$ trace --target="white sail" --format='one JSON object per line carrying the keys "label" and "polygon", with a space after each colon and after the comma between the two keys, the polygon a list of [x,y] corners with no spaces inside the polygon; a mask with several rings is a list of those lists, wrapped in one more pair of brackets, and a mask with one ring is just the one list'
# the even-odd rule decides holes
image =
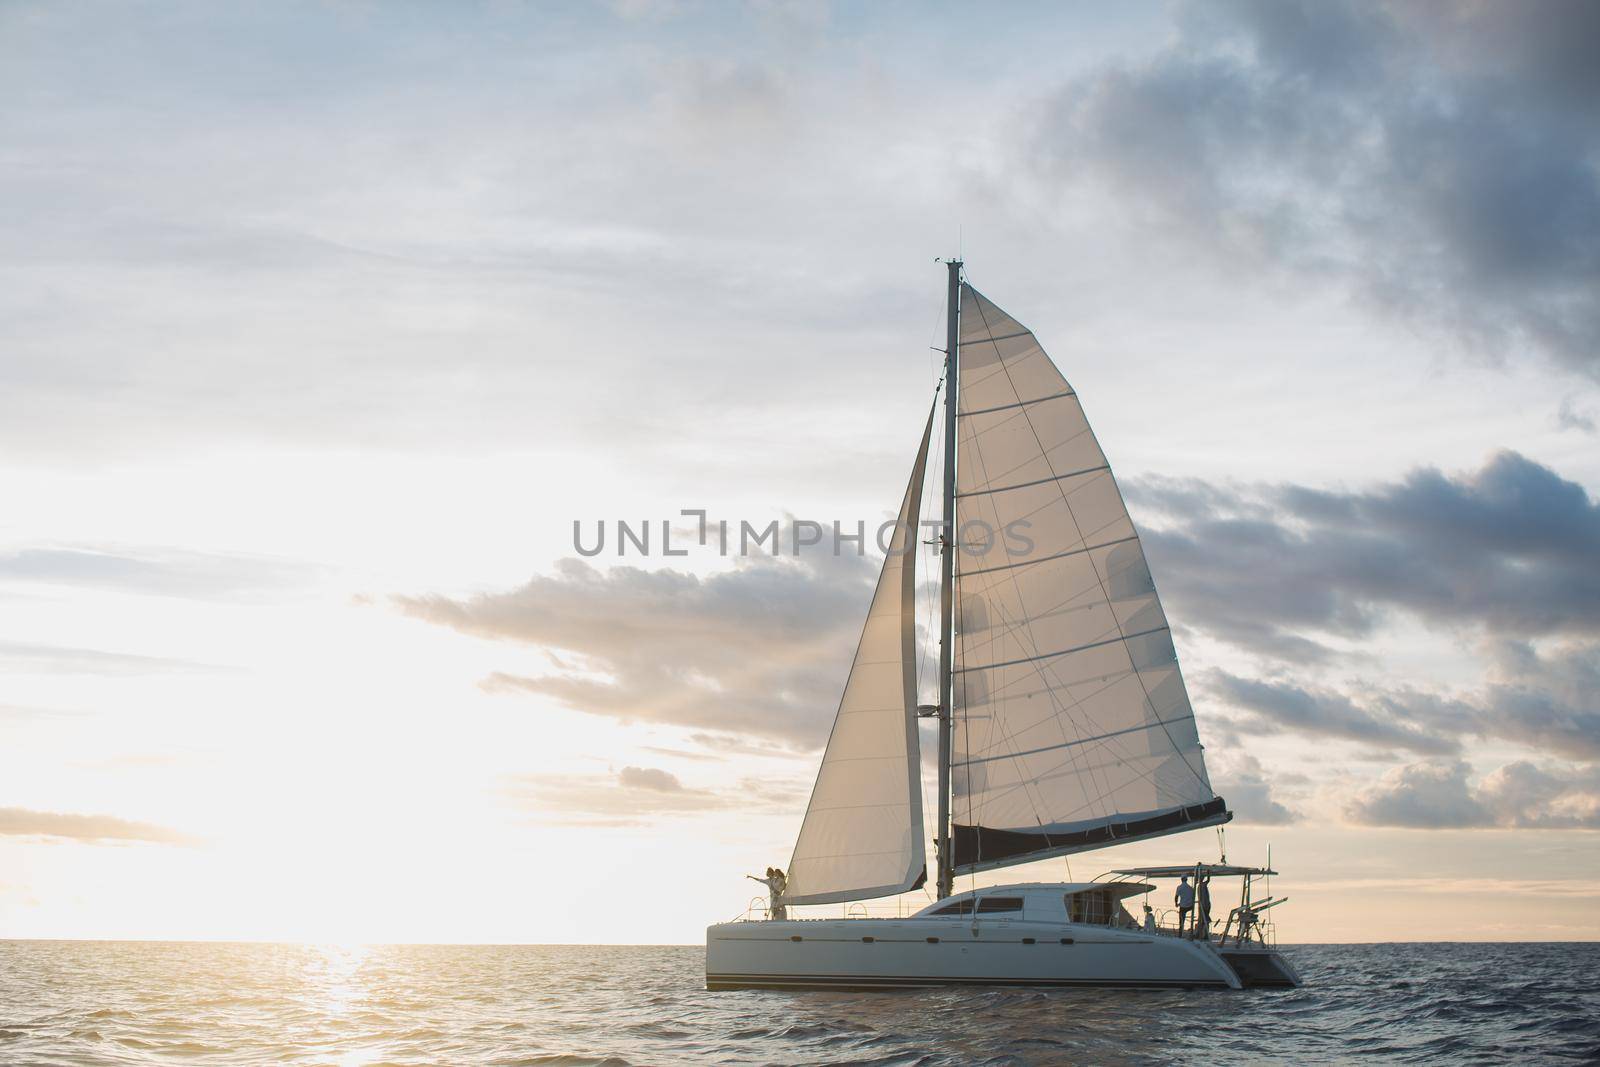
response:
{"label": "white sail", "polygon": [[789,868],[784,904],[817,904],[889,895],[917,888],[926,878],[917,723],[916,640],[914,612],[916,535],[932,420],[931,414],[915,464]]}
{"label": "white sail", "polygon": [[982,870],[1227,821],[1225,803],[1212,792],[1171,635],[1138,538],[1113,476],[1073,390],[1028,330],[965,283],[961,288],[958,402],[957,534],[952,786],[953,855],[958,871]]}

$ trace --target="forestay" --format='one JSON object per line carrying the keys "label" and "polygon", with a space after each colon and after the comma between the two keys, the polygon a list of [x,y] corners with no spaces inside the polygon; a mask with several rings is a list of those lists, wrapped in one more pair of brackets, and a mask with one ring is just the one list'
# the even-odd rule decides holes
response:
{"label": "forestay", "polygon": [[1212,792],[1168,625],[1124,500],[1073,390],[1027,329],[965,283],[961,291],[957,496],[958,540],[954,666],[953,853],[958,871],[982,870],[1227,821],[1225,803]]}
{"label": "forestay", "polygon": [[891,895],[919,887],[926,878],[917,723],[916,640],[914,612],[916,536],[932,421],[930,416],[790,865],[784,903],[792,905],[826,903]]}

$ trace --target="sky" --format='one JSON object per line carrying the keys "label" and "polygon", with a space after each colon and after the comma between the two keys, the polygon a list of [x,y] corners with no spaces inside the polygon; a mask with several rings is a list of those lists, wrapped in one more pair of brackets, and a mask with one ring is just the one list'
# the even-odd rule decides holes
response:
{"label": "sky", "polygon": [[[11,3],[0,22],[0,937],[693,943],[757,895],[744,875],[786,863],[877,572],[874,555],[724,555],[696,542],[694,510],[730,521],[880,522],[898,506],[937,379],[946,256],[961,255],[974,285],[1034,331],[1077,391],[1128,498],[1173,626],[1214,785],[1230,802],[1229,859],[1274,863],[1283,941],[1600,938],[1600,67],[1600,8],[1584,3],[847,4],[809,3]],[[980,876],[980,884],[1217,857],[1217,836],[1207,831]],[[616,521],[651,524],[653,552],[616,554]],[[603,521],[614,538],[598,556],[579,550]]]}

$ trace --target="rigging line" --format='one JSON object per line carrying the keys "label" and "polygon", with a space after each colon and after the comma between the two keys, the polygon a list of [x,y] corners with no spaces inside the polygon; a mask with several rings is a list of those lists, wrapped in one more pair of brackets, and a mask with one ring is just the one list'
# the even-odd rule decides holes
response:
{"label": "rigging line", "polygon": [[[929,495],[926,491],[928,479],[927,473],[939,468],[934,461],[942,462],[944,448],[943,435],[939,434],[925,474],[921,506],[917,515],[916,536],[920,561],[923,566],[922,574],[931,574],[936,560],[927,545],[922,543],[923,520],[928,517],[931,506]],[[929,378],[935,378],[933,406],[936,412],[940,395],[945,383],[945,368],[942,361],[935,359],[933,345],[929,343]],[[919,706],[922,701],[922,688],[929,670],[931,657],[928,643],[918,640],[917,699]],[[933,608],[933,587],[923,582],[923,616],[930,619]],[[930,341],[935,338],[943,317],[944,301],[938,300],[935,307],[936,314]]]}
{"label": "rigging line", "polygon": [[932,353],[939,350],[933,345],[945,323],[945,297],[936,297],[934,303],[934,317],[929,336],[929,343],[926,347],[929,354],[929,360],[930,378],[937,378],[942,382],[944,371],[942,360],[936,360]]}
{"label": "rigging line", "polygon": [[[926,568],[923,573],[931,573],[932,557],[928,546],[921,541],[922,522],[930,507],[929,495],[924,491],[921,497],[916,529],[917,534],[918,554]],[[929,647],[925,641],[918,641],[918,666],[917,671],[918,703],[921,703],[921,689],[930,659]],[[922,582],[924,615],[928,615],[932,609],[932,587]],[[939,392],[944,380],[941,374],[940,383],[935,390],[934,407],[937,411]],[[930,463],[925,468],[923,489],[926,489],[928,471],[939,468]],[[943,450],[942,434],[937,446],[941,458]],[[912,626],[915,630],[915,618]]]}
{"label": "rigging line", "polygon": [[[1183,764],[1203,787],[1207,792],[1211,792],[1211,786],[1205,776],[1196,771],[1182,748],[1179,747],[1168,729],[1164,725],[1162,729],[1173,749],[1182,759]],[[1023,409],[1024,418],[1040,449],[1044,456],[1047,467],[1053,471],[1054,467],[1045,451],[1037,430],[1033,425],[1027,409]],[[1062,499],[1067,508],[1069,516],[1072,520],[1075,528],[1079,530],[1079,537],[1083,537],[1077,521],[1076,515],[1063,492]],[[1154,703],[1149,694],[1148,688],[1145,683],[1135,664],[1135,672],[1138,677],[1148,705],[1154,708]],[[1104,458],[1104,450],[1100,447],[1097,439],[1093,433],[1092,428],[1089,424],[1086,413],[1084,413],[1084,423],[1089,429],[1090,435],[1100,453]],[[1124,513],[1126,513],[1126,503],[1113,475],[1111,479],[1113,487],[1117,489],[1119,502],[1122,506]],[[1011,379],[1009,369],[1002,360],[1001,368],[1007,375],[1008,382],[1010,382],[1014,393],[1016,392],[1015,382]],[[980,316],[984,321],[987,328],[987,317],[984,313],[980,302],[976,306]],[[1109,591],[1104,589],[1104,582],[1102,579],[1101,586],[1108,603],[1110,602]],[[1112,616],[1120,632],[1122,623],[1116,619],[1115,611],[1113,609]],[[1098,579],[1099,576],[1099,568],[1095,567],[1095,572]],[[1159,605],[1159,594],[1156,594],[1156,601]],[[1151,585],[1154,592],[1154,582],[1152,577]],[[1129,649],[1129,658],[1132,659],[1132,651]],[[1181,668],[1178,674],[1181,680]],[[1135,527],[1135,537],[1138,531]],[[1174,653],[1174,663],[1177,657]],[[1106,467],[1109,471],[1109,463]]]}

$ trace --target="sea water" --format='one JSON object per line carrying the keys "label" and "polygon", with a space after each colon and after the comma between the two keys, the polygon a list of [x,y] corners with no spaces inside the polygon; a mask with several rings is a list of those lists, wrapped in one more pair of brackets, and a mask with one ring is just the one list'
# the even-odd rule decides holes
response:
{"label": "sea water", "polygon": [[910,1064],[1556,1063],[1600,1060],[1600,944],[1417,944],[1289,946],[1284,951],[1307,981],[1304,989],[1283,991],[990,990],[978,988],[891,992],[707,992],[703,987],[703,949],[696,947],[471,946],[317,946],[274,944],[0,941],[0,1064],[341,1064]]}

